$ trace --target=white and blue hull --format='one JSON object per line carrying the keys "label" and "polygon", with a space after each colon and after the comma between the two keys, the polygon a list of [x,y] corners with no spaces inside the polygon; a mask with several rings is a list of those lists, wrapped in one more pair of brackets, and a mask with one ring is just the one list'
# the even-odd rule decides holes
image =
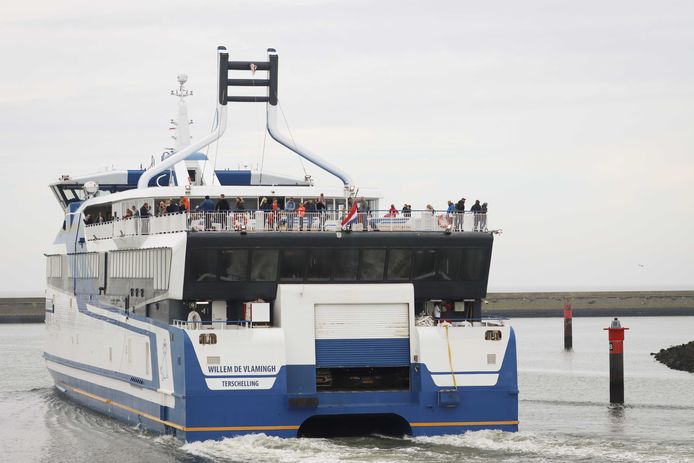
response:
{"label": "white and blue hull", "polygon": [[[98,411],[155,432],[173,434],[187,441],[214,439],[249,433],[261,433],[284,437],[297,437],[309,417],[328,415],[397,415],[408,433],[419,435],[454,434],[477,429],[518,430],[515,336],[509,326],[494,327],[502,332],[502,341],[484,341],[485,326],[448,327],[448,340],[445,327],[413,327],[408,338],[380,338],[316,339],[315,310],[322,297],[339,298],[339,291],[329,285],[282,285],[277,312],[280,326],[270,328],[197,330],[174,327],[137,316],[126,317],[121,309],[97,306],[70,295],[49,291],[47,312],[48,342],[44,358],[58,388],[72,399]],[[316,360],[353,347],[367,355],[372,352],[371,362],[386,365],[396,357],[404,339],[410,359],[410,385],[407,391],[316,391]],[[371,285],[358,291],[357,302],[385,300],[393,301],[393,295],[403,293],[402,285]],[[200,345],[199,334],[214,332],[217,336],[217,345]],[[293,318],[281,318],[282,307],[292,306]],[[295,300],[308,298],[310,303],[297,305]],[[449,360],[449,344],[454,353]],[[327,344],[338,348],[325,350]],[[382,336],[389,335],[387,326]]]}

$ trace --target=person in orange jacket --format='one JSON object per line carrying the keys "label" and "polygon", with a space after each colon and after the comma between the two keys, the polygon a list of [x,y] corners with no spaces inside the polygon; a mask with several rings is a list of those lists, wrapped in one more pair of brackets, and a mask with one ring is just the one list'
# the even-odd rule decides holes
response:
{"label": "person in orange jacket", "polygon": [[299,218],[300,231],[304,230],[303,229],[303,222],[306,210],[304,203],[300,203],[297,209],[297,215]]}

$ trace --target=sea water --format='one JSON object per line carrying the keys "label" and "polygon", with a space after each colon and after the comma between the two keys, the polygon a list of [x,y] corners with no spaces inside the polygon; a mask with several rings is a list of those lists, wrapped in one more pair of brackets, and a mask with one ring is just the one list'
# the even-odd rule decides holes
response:
{"label": "sea water", "polygon": [[610,318],[577,318],[573,320],[573,351],[563,350],[563,320],[558,318],[513,319],[518,344],[520,432],[515,433],[488,431],[470,432],[462,435],[415,438],[391,438],[379,436],[335,439],[281,439],[258,434],[219,441],[184,444],[172,437],[154,435],[106,417],[66,400],[53,387],[41,356],[45,332],[42,324],[0,325],[0,461],[15,462],[200,462],[213,461],[236,462],[256,461],[303,462],[343,461],[349,462],[572,461],[621,462],[694,462],[694,374],[671,370],[654,360],[650,353],[666,347],[694,340],[694,317],[646,317],[622,318],[622,324],[627,327],[625,345],[625,406],[609,406],[608,350],[607,333],[601,329],[609,325]]}

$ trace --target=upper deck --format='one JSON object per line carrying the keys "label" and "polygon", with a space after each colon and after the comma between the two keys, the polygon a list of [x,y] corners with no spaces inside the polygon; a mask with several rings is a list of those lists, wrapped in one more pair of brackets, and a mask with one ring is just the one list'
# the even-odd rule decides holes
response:
{"label": "upper deck", "polygon": [[388,211],[371,211],[358,213],[352,223],[343,227],[342,223],[347,215],[347,211],[304,212],[252,210],[252,211],[218,212],[187,212],[148,217],[132,217],[104,222],[87,224],[85,228],[85,236],[88,241],[181,232],[237,232],[241,233],[266,232],[322,232],[337,233],[354,231],[365,232],[441,232],[445,233],[468,232],[488,232],[487,214],[477,214],[470,212],[449,214],[418,210],[394,214]]}

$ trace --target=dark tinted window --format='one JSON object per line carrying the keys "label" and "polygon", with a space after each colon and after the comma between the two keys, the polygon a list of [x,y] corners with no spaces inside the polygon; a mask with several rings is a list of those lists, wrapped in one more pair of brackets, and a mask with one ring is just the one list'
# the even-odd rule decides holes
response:
{"label": "dark tinted window", "polygon": [[410,276],[411,266],[411,250],[407,249],[390,249],[388,257],[387,280],[408,280]]}
{"label": "dark tinted window", "polygon": [[460,280],[460,263],[462,256],[462,249],[440,249],[438,252],[438,278],[444,280]]}
{"label": "dark tinted window", "polygon": [[361,255],[360,280],[383,280],[385,263],[386,251],[385,249],[363,249]]}
{"label": "dark tinted window", "polygon": [[307,251],[300,249],[286,249],[281,251],[280,272],[280,279],[285,280],[296,280],[303,279]]}
{"label": "dark tinted window", "polygon": [[436,274],[436,250],[414,250],[414,262],[412,276],[413,280],[427,280],[434,279]]}
{"label": "dark tinted window", "polygon": [[276,281],[277,271],[278,254],[277,250],[255,250],[252,254],[251,276],[251,280],[256,281]]}
{"label": "dark tinted window", "polygon": [[238,249],[236,250],[226,250],[222,251],[220,257],[221,261],[220,274],[220,279],[224,281],[233,281],[246,280],[248,277],[248,250],[242,249]]}
{"label": "dark tinted window", "polygon": [[205,281],[215,281],[217,277],[217,257],[218,251],[214,249],[202,249],[191,252],[189,256],[190,262],[189,272],[190,271],[189,279],[200,282]]}
{"label": "dark tinted window", "polygon": [[477,248],[468,248],[463,250],[463,257],[461,267],[461,279],[467,281],[473,281],[480,280],[482,275],[482,268],[486,261],[487,252],[483,249]]}
{"label": "dark tinted window", "polygon": [[333,276],[335,280],[357,280],[357,274],[359,255],[358,250],[348,249],[336,250],[333,257]]}
{"label": "dark tinted window", "polygon": [[310,252],[308,267],[308,274],[307,276],[309,280],[327,280],[330,278],[332,263],[332,251],[329,249],[315,249]]}

